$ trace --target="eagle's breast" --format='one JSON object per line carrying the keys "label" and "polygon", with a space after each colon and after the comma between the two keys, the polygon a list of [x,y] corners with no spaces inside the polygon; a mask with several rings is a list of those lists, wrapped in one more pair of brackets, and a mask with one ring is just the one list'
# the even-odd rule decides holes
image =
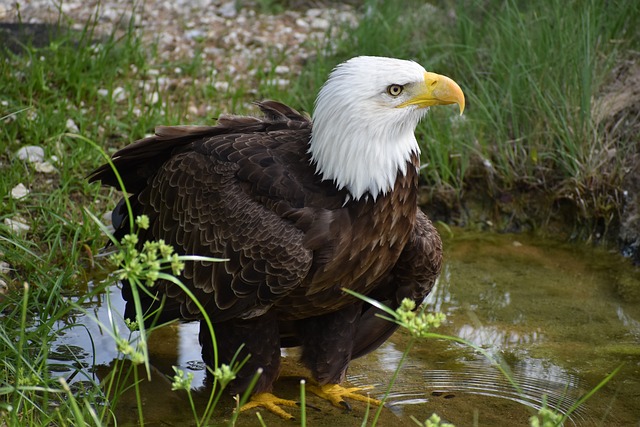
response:
{"label": "eagle's breast", "polygon": [[395,265],[409,239],[415,223],[417,210],[418,158],[414,155],[407,166],[407,172],[403,174],[399,173],[392,191],[374,200],[370,197],[348,202],[342,209],[336,210],[334,220],[330,227],[329,233],[333,238],[314,251],[315,264],[309,275],[301,285],[290,294],[288,298],[277,305],[283,318],[303,318],[341,309],[355,300],[343,292],[344,287],[362,294],[369,294],[378,287],[387,285],[384,279]]}

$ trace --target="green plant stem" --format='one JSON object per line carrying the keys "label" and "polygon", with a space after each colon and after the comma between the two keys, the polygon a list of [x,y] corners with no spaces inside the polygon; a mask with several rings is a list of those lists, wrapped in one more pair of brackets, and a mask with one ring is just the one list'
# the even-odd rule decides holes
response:
{"label": "green plant stem", "polygon": [[72,393],[65,379],[60,376],[59,381],[63,389],[67,394],[70,403],[72,408],[72,412],[75,418],[73,423],[78,426],[85,425],[85,422],[83,414],[80,408],[77,403],[77,399],[75,397]]}
{"label": "green plant stem", "polygon": [[303,378],[300,381],[300,423],[301,427],[305,427],[306,425],[306,382]]}
{"label": "green plant stem", "polygon": [[140,380],[137,367],[134,364],[133,369],[134,375],[135,393],[137,405],[138,416],[138,420],[140,427],[145,425],[144,421],[143,406],[139,388],[138,385]]}
{"label": "green plant stem", "polygon": [[240,398],[237,402],[237,406],[235,410],[229,423],[232,427],[236,424],[238,416],[240,415],[240,408],[249,400],[251,393],[255,386],[259,378],[262,374],[262,370],[260,367],[256,372],[252,378],[249,385]]}
{"label": "green plant stem", "polygon": [[386,401],[398,377],[402,367],[404,364],[408,355],[416,341],[416,338],[412,336],[409,341],[404,352],[403,353],[393,374],[386,389],[385,393],[377,410],[372,421],[372,427],[376,425],[383,409]]}
{"label": "green plant stem", "polygon": [[190,389],[189,387],[186,391],[191,410],[193,415],[193,419],[195,420],[196,424],[196,426],[200,427],[202,425],[200,421],[195,407],[195,403]]}
{"label": "green plant stem", "polygon": [[620,370],[623,366],[623,363],[617,367],[609,374],[605,378],[599,382],[597,386],[593,388],[576,402],[564,413],[559,425],[562,425],[568,420],[570,415],[578,408],[583,404],[612,379]]}

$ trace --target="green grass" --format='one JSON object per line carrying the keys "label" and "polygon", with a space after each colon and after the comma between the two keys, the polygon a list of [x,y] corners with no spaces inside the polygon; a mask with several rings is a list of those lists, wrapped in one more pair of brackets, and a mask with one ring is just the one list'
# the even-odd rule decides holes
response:
{"label": "green grass", "polygon": [[[83,301],[68,302],[80,294],[88,301],[87,282],[106,275],[104,262],[94,259],[105,240],[97,223],[86,212],[102,215],[113,206],[117,194],[86,183],[85,175],[104,161],[99,151],[83,139],[93,140],[108,153],[153,131],[155,125],[184,123],[189,105],[211,105],[205,117],[192,117],[192,122],[206,123],[222,112],[247,112],[246,102],[264,98],[277,99],[311,113],[315,95],[332,67],[344,59],[363,54],[413,58],[435,72],[448,75],[460,83],[467,96],[467,109],[462,117],[447,109],[434,109],[417,131],[423,148],[424,180],[436,198],[445,194],[461,200],[480,189],[489,196],[505,193],[532,193],[556,200],[569,200],[576,208],[572,219],[587,228],[594,222],[615,223],[620,206],[619,193],[625,159],[630,157],[633,141],[611,138],[594,118],[593,107],[613,66],[639,47],[640,2],[623,0],[614,5],[595,1],[524,2],[489,0],[484,2],[462,1],[418,2],[368,1],[363,5],[361,23],[332,46],[317,46],[317,55],[286,90],[270,84],[276,73],[265,64],[279,64],[284,57],[255,58],[256,78],[244,86],[232,83],[228,93],[214,89],[211,67],[199,55],[172,62],[160,61],[154,46],[143,46],[131,27],[121,36],[97,33],[92,21],[81,32],[62,32],[42,49],[25,45],[20,53],[0,54],[0,197],[0,258],[12,269],[0,272],[0,278],[10,286],[8,295],[0,297],[0,358],[6,362],[0,369],[0,416],[10,425],[69,425],[107,423],[111,412],[100,404],[110,393],[89,381],[84,391],[71,390],[46,369],[49,346],[62,331],[58,325]],[[38,173],[32,164],[14,160],[14,154],[22,145],[40,145],[57,170],[51,174]],[[175,74],[178,67],[183,77],[200,83],[175,90],[163,90],[157,76]],[[26,233],[16,233],[4,224],[4,219],[19,219],[31,225]],[[7,195],[20,182],[31,191],[25,199],[15,200]],[[83,138],[68,135],[67,120],[72,119]],[[272,1],[260,3],[271,11],[280,10]],[[159,102],[144,102],[157,90]],[[127,95],[121,99],[113,95],[121,90]],[[617,156],[604,155],[615,148]]]}

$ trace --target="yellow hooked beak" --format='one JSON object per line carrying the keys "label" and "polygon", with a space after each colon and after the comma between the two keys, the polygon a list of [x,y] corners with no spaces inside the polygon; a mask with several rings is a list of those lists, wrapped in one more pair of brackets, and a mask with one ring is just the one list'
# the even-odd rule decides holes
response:
{"label": "yellow hooked beak", "polygon": [[448,77],[430,72],[424,72],[424,81],[416,85],[412,90],[416,93],[410,99],[397,106],[404,107],[414,105],[423,108],[438,105],[458,104],[461,116],[465,107],[465,97],[460,87],[455,81]]}

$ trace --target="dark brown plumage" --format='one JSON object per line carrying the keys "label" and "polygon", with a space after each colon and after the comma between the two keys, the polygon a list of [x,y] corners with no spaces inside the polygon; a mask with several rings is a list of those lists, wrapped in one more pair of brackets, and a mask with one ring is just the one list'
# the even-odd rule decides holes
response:
{"label": "dark brown plumage", "polygon": [[[139,230],[141,241],[163,239],[181,253],[225,258],[229,261],[216,263],[188,262],[181,279],[205,308],[214,325],[221,363],[228,363],[242,343],[241,359],[249,353],[251,357],[230,388],[232,393],[242,392],[258,367],[264,370],[253,393],[270,392],[280,369],[280,347],[302,346],[302,359],[319,385],[341,383],[350,361],[379,347],[396,330],[393,324],[375,316],[376,309],[341,291],[344,287],[397,307],[402,298],[411,298],[419,304],[430,291],[441,268],[441,241],[434,227],[417,207],[418,157],[415,152],[408,156],[405,173],[398,172],[389,192],[355,198],[345,186],[341,188],[318,172],[308,148],[313,126],[309,118],[280,103],[269,101],[257,104],[264,114],[262,118],[225,116],[214,127],[158,127],[155,135],[128,146],[113,155],[113,162],[123,178],[135,216],[145,214],[151,219],[148,230]],[[175,284],[159,281],[154,291],[167,298],[159,321],[174,319],[201,320],[203,315]],[[117,179],[108,164],[91,173],[90,180],[117,187]],[[201,325],[200,339],[204,361],[213,366],[212,342],[205,325]],[[113,214],[118,236],[129,233],[126,211],[121,203]],[[160,301],[145,296],[143,301],[146,311],[160,306]],[[125,282],[123,291],[126,301],[131,301],[130,286]],[[127,316],[133,317],[132,304],[127,305]]]}

